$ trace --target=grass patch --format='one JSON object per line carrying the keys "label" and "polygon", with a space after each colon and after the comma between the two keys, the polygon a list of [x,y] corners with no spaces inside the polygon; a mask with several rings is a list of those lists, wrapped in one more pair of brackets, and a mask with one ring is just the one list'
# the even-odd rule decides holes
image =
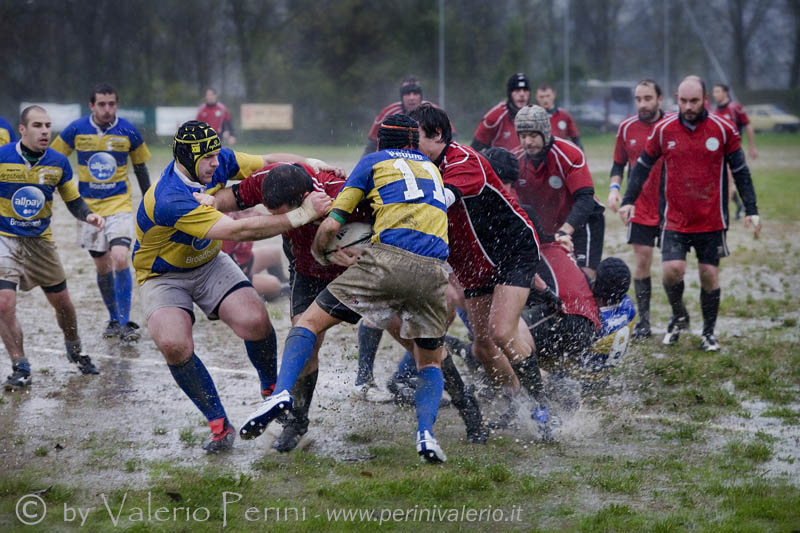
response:
{"label": "grass patch", "polygon": [[762,413],[762,416],[767,417],[777,418],[781,419],[784,424],[793,425],[800,424],[800,410],[795,410],[785,407],[770,407]]}

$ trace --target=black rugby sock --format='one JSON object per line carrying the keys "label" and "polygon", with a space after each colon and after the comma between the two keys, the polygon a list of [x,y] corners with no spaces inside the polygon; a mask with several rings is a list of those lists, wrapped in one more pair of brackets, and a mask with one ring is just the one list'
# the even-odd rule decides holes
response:
{"label": "black rugby sock", "polygon": [[531,396],[533,399],[542,404],[544,400],[544,385],[536,354],[532,353],[529,357],[520,362],[510,365],[517,375],[521,385]]}
{"label": "black rugby sock", "polygon": [[713,334],[718,314],[721,297],[721,289],[719,288],[708,292],[701,288],[700,299],[704,323],[703,328],[703,334]]}
{"label": "black rugby sock", "polygon": [[669,287],[665,282],[664,287],[665,291],[672,309],[673,316],[679,317],[680,316],[688,316],[683,300],[683,294],[685,285],[683,279],[678,283]]}
{"label": "black rugby sock", "polygon": [[304,430],[308,427],[309,421],[308,415],[318,376],[318,370],[306,376],[300,377],[295,384],[292,391],[293,402],[292,413],[299,428]]}
{"label": "black rugby sock", "polygon": [[635,294],[637,301],[637,306],[639,314],[639,321],[644,322],[649,324],[650,320],[650,312],[651,286],[651,277],[640,279],[634,279]]}

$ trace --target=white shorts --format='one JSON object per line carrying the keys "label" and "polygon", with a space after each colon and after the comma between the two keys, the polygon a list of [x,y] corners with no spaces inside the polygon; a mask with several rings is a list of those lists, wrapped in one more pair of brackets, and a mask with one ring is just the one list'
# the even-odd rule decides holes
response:
{"label": "white shorts", "polygon": [[143,303],[146,321],[155,310],[162,307],[177,307],[185,310],[194,317],[193,303],[197,304],[210,320],[218,319],[215,313],[224,298],[237,286],[252,286],[238,265],[226,253],[221,253],[204,265],[186,272],[174,272],[147,279],[140,287],[140,298]]}
{"label": "white shorts", "polygon": [[14,237],[0,236],[0,279],[17,284],[21,290],[27,291],[37,286],[46,287],[52,287],[65,281],[66,277],[54,242],[38,237]]}
{"label": "white shorts", "polygon": [[90,224],[85,222],[79,222],[81,227],[80,236],[80,244],[83,249],[96,252],[106,252],[109,250],[111,241],[118,238],[132,239],[133,225],[133,213],[129,212],[121,212],[105,217],[105,224],[103,229],[101,230]]}

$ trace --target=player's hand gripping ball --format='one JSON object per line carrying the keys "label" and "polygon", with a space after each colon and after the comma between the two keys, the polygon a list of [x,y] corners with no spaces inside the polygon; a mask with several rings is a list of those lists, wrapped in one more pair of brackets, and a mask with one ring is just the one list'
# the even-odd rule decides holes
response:
{"label": "player's hand gripping ball", "polygon": [[329,255],[337,251],[338,248],[346,249],[351,248],[362,248],[368,244],[372,236],[373,229],[371,224],[362,222],[352,222],[342,226],[321,257],[312,247],[312,253],[315,259],[321,264],[330,264]]}

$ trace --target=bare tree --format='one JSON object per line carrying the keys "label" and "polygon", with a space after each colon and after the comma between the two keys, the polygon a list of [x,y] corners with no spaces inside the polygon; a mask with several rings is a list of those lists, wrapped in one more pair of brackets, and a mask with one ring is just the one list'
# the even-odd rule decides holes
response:
{"label": "bare tree", "polygon": [[[734,83],[739,87],[748,88],[748,48],[752,38],[758,30],[764,20],[765,16],[771,5],[773,0],[727,0],[726,9],[731,27],[731,35],[733,50]],[[746,11],[750,12],[748,18]]]}

